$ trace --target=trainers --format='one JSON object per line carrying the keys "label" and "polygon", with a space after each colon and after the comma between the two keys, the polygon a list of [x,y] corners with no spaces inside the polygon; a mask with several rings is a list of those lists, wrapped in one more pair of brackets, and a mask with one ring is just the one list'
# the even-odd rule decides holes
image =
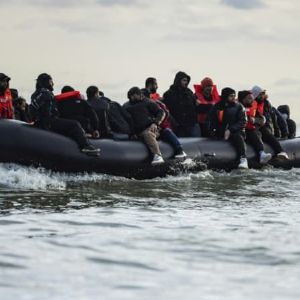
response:
{"label": "trainers", "polygon": [[248,169],[248,163],[247,158],[243,157],[240,159],[240,162],[238,166],[239,169]]}
{"label": "trainers", "polygon": [[85,147],[81,149],[81,152],[88,154],[99,154],[100,150],[99,148],[95,148],[95,147],[91,145],[89,145],[85,146]]}
{"label": "trainers", "polygon": [[282,158],[289,159],[289,158],[286,152],[281,152],[277,154],[277,156],[278,158]]}
{"label": "trainers", "polygon": [[177,151],[174,157],[175,158],[186,158],[186,156],[187,156],[185,152],[181,149],[182,150]]}
{"label": "trainers", "polygon": [[151,163],[153,165],[160,164],[164,163],[164,160],[162,156],[161,155],[155,154]]}
{"label": "trainers", "polygon": [[272,155],[271,153],[267,153],[263,151],[261,151],[259,155],[259,163],[262,164],[266,164],[270,159],[271,161]]}

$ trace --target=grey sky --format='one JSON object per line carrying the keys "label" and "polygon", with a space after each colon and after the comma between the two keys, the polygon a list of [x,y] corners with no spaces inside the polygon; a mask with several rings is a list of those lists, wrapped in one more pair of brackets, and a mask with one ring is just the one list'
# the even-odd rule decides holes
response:
{"label": "grey sky", "polygon": [[167,0],[163,1],[125,0],[72,0],[55,1],[45,0],[18,0],[4,1],[0,0],[0,14],[2,29],[1,55],[7,59],[1,59],[0,70],[12,76],[11,86],[18,87],[27,99],[34,88],[34,80],[40,72],[48,72],[53,76],[56,86],[56,93],[66,83],[84,92],[88,85],[96,84],[111,98],[122,102],[126,101],[126,92],[133,85],[142,86],[146,77],[153,76],[158,78],[161,94],[165,91],[173,81],[176,71],[183,70],[192,76],[192,84],[199,82],[204,76],[211,76],[217,84],[219,89],[229,85],[237,90],[250,88],[254,85],[260,85],[268,90],[273,104],[288,103],[293,107],[293,114],[300,118],[300,110],[298,104],[298,96],[300,92],[300,41],[298,37],[300,32],[300,2],[295,0],[251,0],[244,1],[240,0]]}

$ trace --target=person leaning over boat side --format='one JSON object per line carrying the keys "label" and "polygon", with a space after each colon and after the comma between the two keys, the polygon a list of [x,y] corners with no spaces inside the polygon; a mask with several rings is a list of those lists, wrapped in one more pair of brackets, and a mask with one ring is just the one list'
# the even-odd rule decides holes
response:
{"label": "person leaning over boat side", "polygon": [[4,73],[0,73],[0,119],[13,119],[14,115],[13,105],[11,92],[9,88],[9,82],[11,78],[10,78],[6,75]]}
{"label": "person leaning over boat side", "polygon": [[[161,99],[160,95],[155,91],[155,94],[154,93],[150,93],[149,89],[146,88],[141,90],[144,96],[154,102],[164,111],[165,115],[165,116],[159,127],[160,129],[160,138],[168,143],[173,147],[174,151],[174,158],[185,158],[186,154],[183,150],[182,146],[176,135],[173,131],[171,126],[171,122],[170,113],[165,104],[158,99]],[[146,81],[147,84],[147,81],[149,78]],[[154,94],[155,96],[153,97]],[[151,97],[152,94],[152,98]]]}
{"label": "person leaning over boat side", "polygon": [[128,140],[131,135],[131,117],[118,102],[110,100],[110,99],[104,96],[103,92],[100,93],[98,87],[94,86],[90,86],[87,90],[88,104],[95,110],[98,115],[100,122],[99,128],[105,133],[101,136],[107,138],[112,138],[118,140]]}
{"label": "person leaning over boat side", "polygon": [[248,168],[248,162],[246,156],[245,132],[246,118],[245,108],[241,104],[236,101],[236,95],[235,91],[231,88],[227,87],[222,90],[221,95],[221,101],[211,108],[208,119],[209,121],[209,127],[211,136],[227,140],[232,144],[238,153],[239,163],[238,167],[246,169]]}
{"label": "person leaning over boat side", "polygon": [[260,114],[264,116],[266,119],[265,125],[261,127],[260,130],[262,134],[262,140],[273,148],[275,154],[278,158],[282,158],[289,159],[287,153],[283,151],[283,150],[280,144],[273,134],[272,129],[273,131],[272,114],[272,107],[270,103],[266,98],[265,96],[266,96],[265,90],[258,86],[254,86],[251,90],[252,93],[256,102],[257,102],[257,108]]}
{"label": "person leaning over boat side", "polygon": [[191,77],[185,73],[180,71],[175,75],[174,83],[170,86],[169,90],[164,93],[163,97],[163,101],[166,105],[177,124],[172,128],[178,137],[201,137],[201,131],[199,125],[197,121],[197,104],[196,98],[194,94],[188,87]]}
{"label": "person leaning over boat side", "polygon": [[42,129],[49,130],[63,135],[69,137],[77,142],[79,147],[83,153],[94,155],[99,153],[100,149],[94,148],[89,142],[85,136],[84,131],[80,124],[77,121],[60,118],[59,112],[57,108],[56,101],[53,92],[53,88],[54,84],[51,76],[45,73],[43,73],[38,76],[36,86],[36,91],[32,94],[31,98],[30,111],[36,126]]}
{"label": "person leaning over boat side", "polygon": [[61,91],[61,95],[56,95],[55,98],[57,102],[57,106],[59,111],[60,117],[66,119],[74,120],[79,122],[86,133],[96,139],[100,137],[98,129],[98,123],[99,123],[97,115],[93,108],[83,98],[79,91],[75,91],[75,89],[70,86],[64,86]]}
{"label": "person leaning over boat side", "polygon": [[258,156],[260,164],[265,164],[272,158],[272,154],[264,152],[264,145],[261,137],[261,133],[258,129],[265,124],[265,118],[260,114],[257,109],[257,103],[254,99],[253,94],[249,91],[245,90],[238,92],[238,99],[240,103],[244,106],[246,110],[247,120],[245,131],[246,131],[246,142],[253,146]]}
{"label": "person leaning over boat side", "polygon": [[133,121],[134,133],[141,138],[142,138],[145,143],[153,156],[151,164],[159,164],[164,162],[159,146],[157,139],[159,136],[159,127],[164,118],[165,114],[163,110],[155,103],[146,98],[143,97],[141,90],[137,87],[132,87],[127,94],[129,101],[123,105],[124,109],[130,114]]}
{"label": "person leaning over boat side", "polygon": [[214,84],[212,79],[208,77],[205,77],[201,82],[200,84],[195,84],[194,87],[195,91],[195,95],[199,104],[197,109],[198,111],[198,117],[197,115],[198,122],[201,130],[201,134],[204,138],[209,136],[209,134],[207,126],[207,116],[209,112],[214,105],[220,101],[220,97],[217,88],[218,87]]}

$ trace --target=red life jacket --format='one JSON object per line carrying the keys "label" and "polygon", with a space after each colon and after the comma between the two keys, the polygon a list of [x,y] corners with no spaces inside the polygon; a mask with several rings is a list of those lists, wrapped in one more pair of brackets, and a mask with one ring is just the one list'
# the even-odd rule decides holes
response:
{"label": "red life jacket", "polygon": [[152,93],[154,94],[150,94],[150,99],[154,101],[165,113],[165,117],[160,126],[162,129],[166,129],[167,128],[172,129],[170,117],[170,113],[167,107],[164,103],[160,101],[161,97],[158,93]]}
{"label": "red life jacket", "polygon": [[152,93],[151,95],[150,93],[150,99],[155,100],[153,101],[161,100],[161,98],[160,94],[156,93]]}
{"label": "red life jacket", "polygon": [[258,112],[262,115],[264,115],[264,106],[265,102],[264,101],[260,103],[257,103],[257,108]]}
{"label": "red life jacket", "polygon": [[222,123],[224,118],[224,110],[218,110],[217,112],[218,118],[218,120],[221,126]]}
{"label": "red life jacket", "polygon": [[13,119],[13,108],[11,92],[9,89],[7,89],[4,96],[0,96],[0,118],[5,119]]}
{"label": "red life jacket", "polygon": [[70,99],[81,99],[81,95],[79,91],[71,91],[69,92],[63,93],[55,96],[56,101],[61,102],[59,101],[64,101]]}
{"label": "red life jacket", "polygon": [[256,101],[253,101],[252,106],[250,107],[245,108],[247,117],[246,130],[253,130],[257,127],[255,125],[250,122],[250,118],[255,118],[258,110],[258,105]]}
{"label": "red life jacket", "polygon": [[[198,103],[202,105],[214,105],[220,101],[220,97],[217,90],[217,86],[215,85],[213,85],[212,94],[212,99],[211,101],[207,101],[204,97],[202,91],[202,86],[200,85],[194,85],[195,93],[196,94]],[[198,123],[203,124],[205,121],[207,114],[208,113],[198,113]]]}

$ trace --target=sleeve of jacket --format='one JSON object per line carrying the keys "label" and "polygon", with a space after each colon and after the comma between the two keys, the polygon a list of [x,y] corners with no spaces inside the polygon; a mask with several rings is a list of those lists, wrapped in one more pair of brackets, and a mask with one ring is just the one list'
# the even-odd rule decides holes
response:
{"label": "sleeve of jacket", "polygon": [[85,110],[87,118],[89,119],[93,130],[97,130],[99,127],[99,122],[98,117],[94,109],[84,100],[83,100],[85,104]]}
{"label": "sleeve of jacket", "polygon": [[231,133],[236,133],[244,130],[246,125],[246,114],[245,110],[243,106],[239,104],[239,107],[237,113],[237,122],[231,125],[228,129],[229,129]]}
{"label": "sleeve of jacket", "polygon": [[274,129],[275,135],[276,137],[280,137],[284,138],[288,137],[289,134],[288,125],[286,121],[281,114],[277,109],[273,107],[272,109],[274,113],[276,116],[276,126],[274,123]]}
{"label": "sleeve of jacket", "polygon": [[214,135],[214,132],[216,132],[218,128],[218,124],[217,107],[215,106],[213,106],[209,112],[206,119],[207,126],[209,131],[210,135]]}
{"label": "sleeve of jacket", "polygon": [[148,102],[147,100],[147,105],[150,112],[155,116],[154,121],[156,124],[160,124],[163,120],[165,116],[165,114],[163,110],[154,102],[149,100]]}

